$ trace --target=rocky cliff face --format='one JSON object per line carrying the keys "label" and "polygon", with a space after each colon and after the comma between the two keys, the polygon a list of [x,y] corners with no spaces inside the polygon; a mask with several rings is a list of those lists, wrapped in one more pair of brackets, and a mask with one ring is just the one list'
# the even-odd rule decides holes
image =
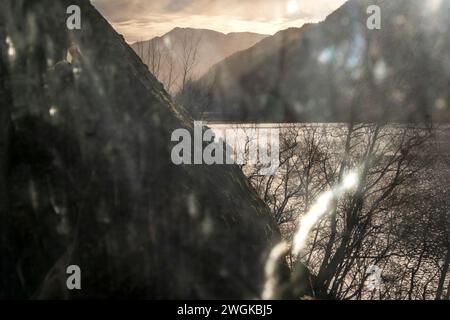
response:
{"label": "rocky cliff face", "polygon": [[[238,168],[226,166],[174,166],[170,157],[172,131],[177,128],[192,129],[192,123],[186,112],[173,104],[161,85],[125,42],[86,0],[38,1],[8,1],[0,3],[3,54],[2,60],[0,147],[1,151],[2,241],[1,245],[2,267],[0,297],[9,298],[248,298],[260,296],[266,255],[279,236],[268,210],[249,185]],[[73,264],[80,266],[82,271],[82,291],[68,291],[66,287],[66,267]],[[69,31],[66,27],[66,8],[74,3],[81,7],[82,30]],[[10,154],[4,152],[7,132],[3,123],[8,117],[4,94],[12,94],[13,102],[10,106],[14,129]],[[63,60],[70,46],[78,47],[82,56],[71,64]],[[12,89],[8,90],[5,84],[4,63],[9,66]],[[8,190],[9,209],[4,211],[5,190]],[[4,166],[7,160],[12,164],[6,180]]]}
{"label": "rocky cliff face", "polygon": [[[195,85],[197,100],[192,102],[192,108],[202,105],[203,110],[216,115],[215,120],[226,119],[230,120],[276,122],[340,122],[352,120],[361,121],[421,122],[450,120],[450,105],[447,87],[450,76],[450,65],[448,55],[450,34],[448,22],[450,7],[449,0],[426,1],[412,0],[350,0],[320,23],[285,30],[265,39],[249,49],[235,54],[217,65]],[[370,30],[367,26],[368,15],[367,10],[372,5],[380,6],[381,29]]]}
{"label": "rocky cliff face", "polygon": [[[8,205],[8,187],[7,183],[10,136],[10,118],[9,111],[11,107],[11,96],[10,96],[7,67],[4,62],[6,57],[2,57],[0,60],[0,246],[3,248],[7,248],[7,238]],[[6,274],[9,267],[8,262],[3,259],[0,263],[0,271],[2,274]],[[0,19],[0,39],[5,39],[4,28]],[[6,43],[0,41],[0,54],[6,53],[5,47]],[[0,286],[3,287],[4,282],[0,280]],[[4,250],[3,253],[7,253]]]}

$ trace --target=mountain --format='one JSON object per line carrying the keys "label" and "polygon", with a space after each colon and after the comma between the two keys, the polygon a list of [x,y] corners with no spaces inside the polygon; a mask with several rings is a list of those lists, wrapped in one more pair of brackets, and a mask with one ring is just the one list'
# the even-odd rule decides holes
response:
{"label": "mountain", "polygon": [[[450,94],[448,88],[450,77],[450,61],[449,0],[424,1],[416,0],[350,0],[326,18],[323,22],[285,30],[263,40],[251,48],[233,55],[215,66],[191,87],[193,97],[187,106],[198,118],[205,114],[213,120],[254,121],[271,122],[316,122],[373,121],[410,122],[450,121]],[[367,26],[368,15],[367,10],[371,5],[377,5],[381,10],[381,29],[370,30]]]}
{"label": "mountain", "polygon": [[[164,298],[187,299],[251,298],[259,296],[264,282],[264,267],[269,252],[281,236],[267,206],[259,199],[238,166],[175,166],[171,160],[171,134],[175,129],[184,128],[193,132],[192,121],[187,112],[172,102],[168,94],[135,53],[87,0],[26,0],[22,1],[4,0],[0,3],[0,161],[0,257],[0,297],[11,299],[25,298],[54,299],[160,299]],[[82,29],[70,31],[66,27],[66,8],[71,5],[79,5],[82,13]],[[81,290],[68,290],[66,269],[74,264],[81,268]],[[68,50],[72,53],[73,61],[64,61]],[[11,118],[12,131],[7,129]]]}
{"label": "mountain", "polygon": [[[215,31],[204,29],[182,28],[176,28],[162,36],[154,38],[148,41],[134,43],[132,47],[158,79],[163,82],[165,86],[169,91],[174,93],[182,89],[183,83],[190,79],[188,78],[197,79],[202,76],[215,64],[233,54],[251,47],[266,37],[267,35],[246,32],[225,34]],[[183,75],[188,67],[192,70],[188,70],[187,79],[183,79]]]}

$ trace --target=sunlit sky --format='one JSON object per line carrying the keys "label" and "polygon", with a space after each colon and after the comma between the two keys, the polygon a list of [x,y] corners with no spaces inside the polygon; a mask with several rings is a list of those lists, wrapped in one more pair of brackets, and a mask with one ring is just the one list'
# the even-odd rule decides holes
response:
{"label": "sunlit sky", "polygon": [[265,34],[273,34],[280,30],[292,27],[299,27],[308,22],[314,22],[322,20],[329,14],[343,4],[347,0],[92,0],[93,4],[109,21],[119,33],[123,34],[128,42],[151,39],[156,36],[161,36],[176,27],[185,27],[210,29],[226,33],[247,31]]}

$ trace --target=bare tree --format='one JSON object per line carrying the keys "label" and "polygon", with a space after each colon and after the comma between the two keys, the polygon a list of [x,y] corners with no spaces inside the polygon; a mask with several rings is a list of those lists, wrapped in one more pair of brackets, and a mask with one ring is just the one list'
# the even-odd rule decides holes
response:
{"label": "bare tree", "polygon": [[159,40],[158,39],[154,39],[150,41],[149,40],[148,45],[146,57],[146,62],[149,68],[149,69],[156,78],[160,79],[161,66],[163,61],[163,49],[161,44]]}
{"label": "bare tree", "polygon": [[173,93],[172,89],[173,89],[174,86],[178,79],[178,74],[176,74],[175,69],[175,63],[176,63],[169,51],[165,56],[165,60],[166,64],[167,65],[165,78],[163,82],[165,84],[167,92]]}
{"label": "bare tree", "polygon": [[[298,220],[322,193],[344,179],[347,172],[358,167],[360,181],[357,190],[333,202],[328,209],[328,216],[323,217],[312,231],[307,250],[299,257],[287,256],[292,266],[298,261],[306,264],[315,275],[314,282],[316,295],[344,299],[374,299],[389,298],[416,299],[422,297],[430,298],[431,293],[443,295],[448,272],[442,249],[449,248],[442,241],[441,250],[430,245],[442,237],[443,231],[437,231],[438,221],[443,216],[423,207],[424,202],[436,209],[436,204],[424,201],[427,196],[426,192],[432,184],[424,184],[423,191],[416,188],[417,183],[427,177],[434,158],[430,143],[432,132],[424,127],[350,123],[347,127],[336,125],[299,125],[283,130],[280,157],[281,167],[277,175],[272,177],[261,177],[244,166],[244,171],[261,197],[268,204],[281,227],[285,239],[290,240]],[[372,266],[377,266],[381,271],[380,286],[375,290],[366,287]],[[414,238],[405,239],[405,234],[413,234]],[[442,285],[438,288],[438,280]]]}
{"label": "bare tree", "polygon": [[183,36],[181,43],[181,53],[179,59],[181,67],[181,75],[182,79],[181,86],[181,94],[184,94],[188,81],[192,79],[193,75],[193,71],[198,62],[197,60],[198,56],[198,51],[201,38],[193,35],[186,32]]}
{"label": "bare tree", "polygon": [[166,47],[162,40],[158,39],[154,39],[147,42],[140,41],[136,43],[135,48],[136,52],[141,58],[144,63],[148,66],[149,70],[164,86],[167,91],[174,94],[174,87],[179,77],[177,62],[174,58],[174,54],[170,49]]}
{"label": "bare tree", "polygon": [[141,59],[144,63],[146,61],[145,57],[144,42],[140,40],[135,44],[137,54]]}

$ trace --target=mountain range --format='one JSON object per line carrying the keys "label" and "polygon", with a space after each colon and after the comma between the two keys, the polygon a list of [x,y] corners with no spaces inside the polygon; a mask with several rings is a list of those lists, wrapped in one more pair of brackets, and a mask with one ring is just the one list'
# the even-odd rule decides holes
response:
{"label": "mountain range", "polygon": [[212,66],[239,51],[247,49],[251,47],[266,37],[268,35],[246,32],[232,33],[226,34],[212,30],[188,28],[176,28],[161,37],[156,37],[151,40],[133,43],[132,47],[151,71],[165,86],[167,90],[173,93],[182,90],[185,83],[190,80],[196,80],[205,74]]}
{"label": "mountain range", "polygon": [[[268,122],[325,122],[368,121],[409,122],[450,121],[450,94],[448,89],[450,77],[450,61],[449,0],[424,1],[416,0],[350,0],[330,15],[322,22],[284,30],[264,39],[249,49],[236,53],[216,65],[205,75],[190,86],[191,95],[184,103],[196,116],[219,120]],[[367,26],[368,14],[367,9],[372,5],[377,5],[381,10],[381,29],[370,30]]]}

